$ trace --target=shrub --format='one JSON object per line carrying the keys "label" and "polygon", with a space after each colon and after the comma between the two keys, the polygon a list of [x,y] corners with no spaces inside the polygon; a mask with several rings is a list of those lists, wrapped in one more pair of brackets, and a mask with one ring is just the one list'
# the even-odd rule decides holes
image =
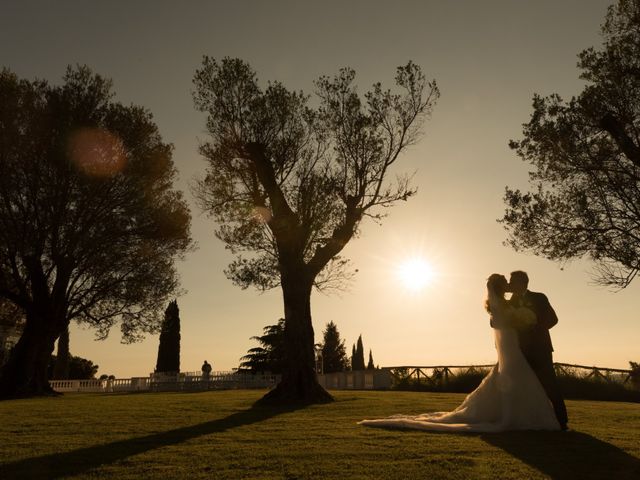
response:
{"label": "shrub", "polygon": [[619,401],[640,402],[640,392],[631,388],[631,384],[622,382],[620,378],[611,378],[605,375],[596,374],[584,375],[571,368],[563,367],[563,369],[557,372],[557,376],[560,389],[565,398],[574,399],[594,400]]}
{"label": "shrub", "polygon": [[471,367],[465,370],[446,374],[444,369],[434,369],[430,378],[420,378],[420,379],[408,377],[408,369],[397,369],[395,373],[401,378],[396,381],[392,388],[399,390],[439,392],[464,393],[469,393],[477,388],[490,369],[478,367]]}
{"label": "shrub", "polygon": [[[616,376],[597,373],[582,374],[580,369],[576,369],[564,366],[556,372],[560,389],[565,398],[590,400],[640,402],[640,392],[637,387],[640,382],[640,365],[631,361],[631,381],[623,383],[622,376]],[[409,377],[409,369],[397,369],[396,373],[399,378],[394,383],[392,389],[399,390],[436,392],[469,393],[477,388],[483,379],[490,372],[489,368],[472,367],[446,375],[444,369],[434,369],[430,378],[419,378]]]}

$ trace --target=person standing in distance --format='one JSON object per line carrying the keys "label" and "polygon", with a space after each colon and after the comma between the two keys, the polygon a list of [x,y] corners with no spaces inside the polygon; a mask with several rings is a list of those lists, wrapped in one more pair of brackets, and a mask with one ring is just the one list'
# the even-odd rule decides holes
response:
{"label": "person standing in distance", "polygon": [[211,371],[212,371],[212,366],[205,360],[201,368],[204,380],[207,381],[209,380]]}

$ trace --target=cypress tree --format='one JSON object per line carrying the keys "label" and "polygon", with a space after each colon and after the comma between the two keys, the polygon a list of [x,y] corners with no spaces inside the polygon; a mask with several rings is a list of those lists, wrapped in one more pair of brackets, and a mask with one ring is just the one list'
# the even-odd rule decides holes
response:
{"label": "cypress tree", "polygon": [[351,371],[356,370],[356,361],[357,363],[356,354],[356,349],[355,344],[352,344],[351,364]]}
{"label": "cypress tree", "polygon": [[371,349],[370,348],[369,357],[369,358],[367,366],[367,370],[371,370],[375,369],[372,353]]}
{"label": "cypress tree", "polygon": [[363,343],[361,334],[358,339],[355,354],[355,360],[353,370],[364,370],[365,368]]}
{"label": "cypress tree", "polygon": [[155,372],[169,372],[178,373],[180,370],[180,326],[179,309],[176,300],[170,302],[166,310],[161,332],[160,337],[157,362]]}

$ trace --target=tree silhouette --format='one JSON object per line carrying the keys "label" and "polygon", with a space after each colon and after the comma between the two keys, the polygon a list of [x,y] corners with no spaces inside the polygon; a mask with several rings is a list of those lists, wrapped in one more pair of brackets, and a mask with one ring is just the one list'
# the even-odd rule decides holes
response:
{"label": "tree silhouette", "polygon": [[[69,354],[68,365],[68,369],[67,378],[76,380],[81,379],[94,379],[100,365],[96,365],[90,360],[75,356]],[[48,370],[48,378],[55,379],[55,367],[58,363],[56,355],[51,355],[51,358]]]}
{"label": "tree silhouette", "polygon": [[155,372],[167,372],[178,373],[180,370],[180,321],[178,304],[176,300],[172,300],[167,306],[160,334],[157,360]]}
{"label": "tree silhouette", "polygon": [[255,336],[250,338],[259,342],[260,346],[251,348],[246,355],[241,358],[239,370],[248,370],[253,373],[264,372],[270,372],[274,374],[282,374],[284,363],[284,319],[279,319],[277,324],[264,327],[262,336]]}
{"label": "tree silhouette", "polygon": [[73,319],[96,328],[99,338],[105,338],[113,325],[119,322],[124,341],[135,341],[145,332],[157,331],[161,318],[161,308],[179,285],[173,262],[190,248],[188,208],[180,193],[171,189],[176,173],[171,157],[172,146],[163,142],[149,112],[138,106],[125,106],[114,101],[110,81],[92,73],[88,67],[68,67],[61,86],[51,86],[47,82],[22,80],[4,68],[0,74],[0,248],[0,295],[21,308],[26,316],[25,330],[0,374],[0,393],[1,397],[51,393],[47,378],[47,366],[56,340]]}
{"label": "tree silhouette", "polygon": [[314,344],[310,300],[313,287],[324,289],[340,288],[351,273],[340,253],[357,232],[362,218],[382,219],[381,209],[413,195],[408,176],[400,176],[395,183],[389,182],[390,169],[405,149],[419,138],[421,125],[430,112],[439,93],[435,83],[427,83],[419,67],[412,63],[397,69],[396,82],[403,93],[395,94],[377,84],[361,99],[354,86],[355,71],[345,68],[334,78],[322,77],[315,84],[319,106],[311,109],[308,96],[301,92],[290,91],[275,81],[262,90],[251,67],[241,60],[225,58],[221,62],[205,57],[194,78],[196,108],[208,114],[206,126],[210,139],[199,148],[209,165],[207,173],[193,189],[201,207],[219,223],[216,234],[237,257],[226,271],[227,277],[243,288],[253,285],[259,289],[282,288],[285,314],[285,350],[286,366],[280,384],[262,400],[278,403],[331,401],[331,396],[317,383],[314,367]]}
{"label": "tree silhouette", "polygon": [[349,362],[347,358],[344,340],[341,340],[336,324],[332,321],[326,325],[326,329],[323,333],[322,354],[323,368],[323,372],[326,373],[340,372],[346,370]]}
{"label": "tree silhouette", "polygon": [[534,96],[532,117],[524,127],[524,139],[509,144],[522,159],[535,167],[530,174],[531,191],[526,193],[507,188],[505,198],[507,209],[502,221],[509,233],[508,244],[518,251],[529,251],[552,260],[562,262],[586,256],[595,261],[595,278],[599,283],[625,289],[640,271],[640,67],[640,0],[620,0],[616,5],[610,6],[602,30],[604,45],[602,50],[586,49],[579,56],[580,77],[587,83],[581,94],[566,103],[557,93],[546,97]]}

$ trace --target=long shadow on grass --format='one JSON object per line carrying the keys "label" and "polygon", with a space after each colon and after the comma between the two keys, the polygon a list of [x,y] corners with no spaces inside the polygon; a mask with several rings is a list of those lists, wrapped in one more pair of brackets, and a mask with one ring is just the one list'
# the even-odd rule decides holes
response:
{"label": "long shadow on grass", "polygon": [[598,478],[627,479],[640,479],[640,460],[615,446],[585,433],[574,431],[566,432],[517,432],[481,435],[482,439],[492,445],[498,447],[552,479],[594,479]]}
{"label": "long shadow on grass", "polygon": [[264,407],[254,406],[246,410],[241,411],[220,419],[136,438],[132,438],[84,448],[62,453],[49,454],[8,463],[0,464],[0,479],[52,479],[79,474],[98,467],[116,462],[141,453],[165,446],[178,444],[194,438],[214,433],[221,432],[242,426],[260,422],[278,415],[296,410],[299,407]]}

